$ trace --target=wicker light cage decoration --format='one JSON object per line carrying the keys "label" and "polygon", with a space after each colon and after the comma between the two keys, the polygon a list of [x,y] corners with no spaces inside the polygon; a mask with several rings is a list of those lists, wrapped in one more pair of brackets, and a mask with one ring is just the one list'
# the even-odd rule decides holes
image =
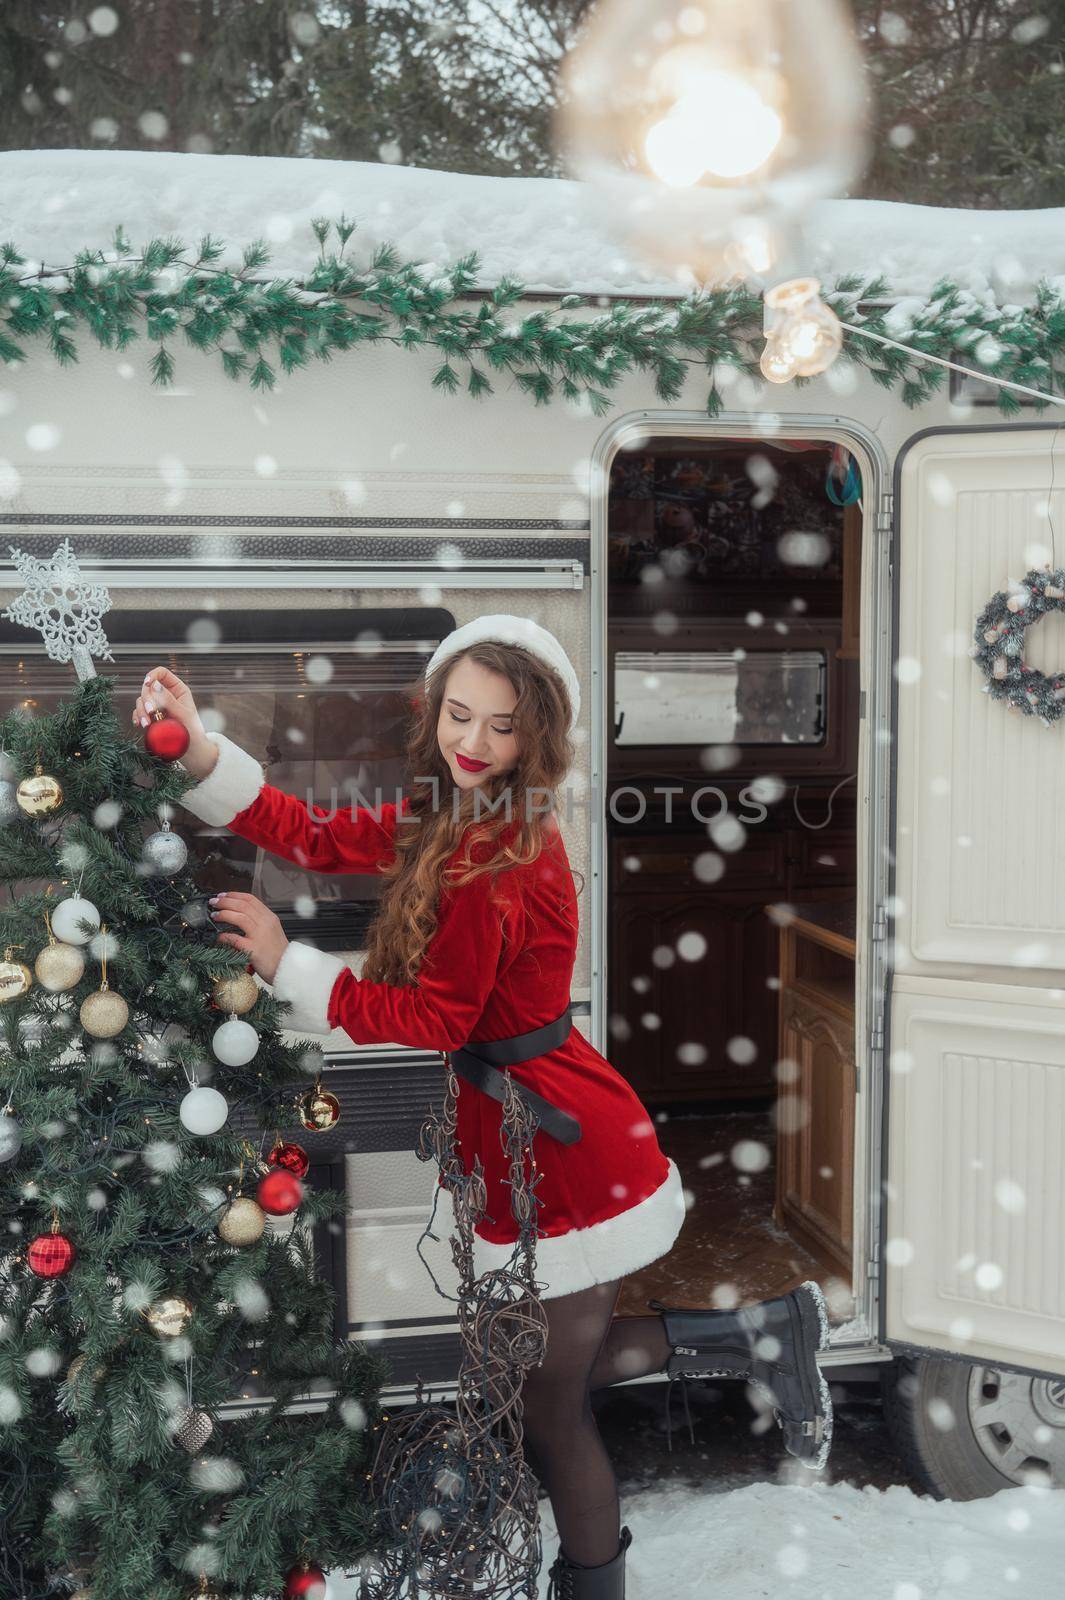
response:
{"label": "wicker light cage decoration", "polygon": [[[526,1169],[539,1119],[518,1096],[508,1073],[500,1135],[508,1160],[512,1210],[518,1225],[518,1238],[507,1266],[473,1277],[473,1224],[485,1211],[487,1196],[480,1159],[467,1175],[455,1147],[457,1080],[448,1060],[444,1104],[439,1118],[432,1112],[420,1132],[418,1159],[435,1159],[454,1203],[455,1229],[449,1244],[460,1279],[457,1305],[461,1350],[455,1409],[423,1399],[421,1379],[416,1386],[417,1404],[380,1421],[370,1479],[377,1520],[377,1548],[358,1565],[359,1600],[452,1600],[475,1596],[492,1600],[535,1599],[542,1556],[536,1480],[523,1455],[522,1392],[524,1374],[544,1359],[548,1324],[535,1279],[536,1195]],[[422,1238],[430,1237],[437,1201]],[[438,1293],[446,1296],[426,1262]]]}

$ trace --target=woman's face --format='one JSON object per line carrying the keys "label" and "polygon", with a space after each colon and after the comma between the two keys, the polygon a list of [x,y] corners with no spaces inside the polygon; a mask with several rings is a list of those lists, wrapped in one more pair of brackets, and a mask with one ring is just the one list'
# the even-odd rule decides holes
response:
{"label": "woman's face", "polygon": [[456,786],[462,789],[472,789],[484,784],[490,776],[506,773],[515,767],[518,757],[518,743],[512,728],[512,713],[518,696],[507,678],[465,657],[451,668],[447,681],[437,728],[439,748],[450,769]]}

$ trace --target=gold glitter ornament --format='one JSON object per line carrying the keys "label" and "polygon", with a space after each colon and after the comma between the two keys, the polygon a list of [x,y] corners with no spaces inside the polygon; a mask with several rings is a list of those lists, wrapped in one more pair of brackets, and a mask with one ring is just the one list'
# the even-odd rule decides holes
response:
{"label": "gold glitter ornament", "polygon": [[314,1087],[298,1100],[298,1110],[303,1127],[313,1131],[328,1131],[335,1127],[340,1119],[340,1104],[336,1096],[330,1092],[322,1090],[319,1078]]}
{"label": "gold glitter ornament", "polygon": [[[75,1357],[71,1362],[67,1370],[66,1379],[68,1383],[76,1382],[78,1375],[86,1361],[87,1356],[83,1353]],[[105,1376],[105,1369],[102,1364],[97,1364],[92,1371],[91,1381],[95,1384]]]}
{"label": "gold glitter ornament", "polygon": [[56,810],[63,803],[63,791],[57,779],[44,773],[40,761],[33,776],[23,779],[17,787],[16,798],[18,806],[26,816],[35,817],[47,815]]}
{"label": "gold glitter ornament", "polygon": [[162,1337],[176,1337],[183,1333],[193,1315],[193,1308],[189,1301],[179,1296],[169,1296],[153,1302],[145,1314],[150,1325],[155,1332]]}
{"label": "gold glitter ornament", "polygon": [[23,947],[17,944],[5,946],[3,959],[0,963],[0,1004],[5,1004],[20,998],[27,993],[32,986],[33,979],[29,967],[13,958],[13,951]]}
{"label": "gold glitter ornament", "polygon": [[57,940],[52,929],[48,911],[44,915],[50,943],[37,955],[34,972],[42,986],[53,993],[68,991],[77,985],[85,972],[85,958],[77,946]]}
{"label": "gold glitter ornament", "polygon": [[[100,1039],[112,1038],[124,1029],[129,1019],[129,1010],[126,1001],[118,994],[110,990],[107,977],[107,958],[105,952],[101,959],[102,971],[101,986],[84,1000],[80,1008],[79,1017],[82,1027],[93,1037]],[[102,923],[100,931],[104,936],[107,932],[107,925]]]}
{"label": "gold glitter ornament", "polygon": [[221,1011],[241,1015],[252,1009],[259,997],[259,986],[251,972],[240,973],[215,980],[212,990],[212,996],[215,1004]]}
{"label": "gold glitter ornament", "polygon": [[110,990],[105,981],[98,990],[87,996],[80,1007],[79,1016],[82,1027],[92,1036],[99,1039],[113,1038],[127,1025],[129,1014],[127,1003],[121,996]]}
{"label": "gold glitter ornament", "polygon": [[245,1246],[255,1243],[263,1234],[266,1223],[266,1215],[257,1202],[249,1197],[238,1196],[229,1206],[220,1220],[217,1230],[224,1242],[234,1246]]}

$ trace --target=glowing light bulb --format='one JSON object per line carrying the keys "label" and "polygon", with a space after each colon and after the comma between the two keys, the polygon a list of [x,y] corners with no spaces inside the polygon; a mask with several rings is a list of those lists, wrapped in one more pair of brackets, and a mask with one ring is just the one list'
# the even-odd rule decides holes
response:
{"label": "glowing light bulb", "polygon": [[826,370],[842,349],[842,327],[834,312],[819,297],[820,281],[812,276],[789,280],[766,291],[763,300],[763,328],[767,341],[761,362],[763,374],[772,381],[784,381],[793,376],[815,376]]}
{"label": "glowing light bulb", "polygon": [[795,364],[787,351],[775,337],[767,341],[760,360],[760,367],[763,375],[767,380],[778,383],[790,381],[796,374]]}
{"label": "glowing light bulb", "polygon": [[782,118],[762,97],[755,85],[727,71],[701,71],[665,117],[652,125],[643,141],[647,160],[653,172],[665,182],[678,186],[698,182],[708,172],[723,179],[745,177],[764,165],[781,139],[784,126]]}
{"label": "glowing light bulb", "polygon": [[[590,181],[589,199],[605,223],[649,263],[664,265],[681,281],[721,280],[772,271],[787,236],[816,198],[842,190],[863,170],[868,149],[862,60],[844,0],[695,0],[599,0],[578,44],[562,64],[560,103],[554,126],[555,144],[571,172]],[[755,222],[763,232],[753,261],[738,243]]]}

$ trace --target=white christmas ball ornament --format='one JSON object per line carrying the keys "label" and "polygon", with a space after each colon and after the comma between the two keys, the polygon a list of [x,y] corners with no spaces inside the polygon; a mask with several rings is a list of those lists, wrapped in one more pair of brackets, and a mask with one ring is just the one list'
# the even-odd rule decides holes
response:
{"label": "white christmas ball ornament", "polygon": [[212,1047],[217,1057],[223,1064],[233,1067],[244,1065],[255,1056],[260,1042],[258,1033],[250,1024],[234,1016],[215,1029],[212,1039]]}
{"label": "white christmas ball ornament", "polygon": [[179,1113],[181,1122],[190,1132],[199,1136],[212,1135],[220,1130],[228,1118],[229,1106],[224,1096],[215,1089],[205,1086],[197,1086],[187,1093],[180,1104]]}
{"label": "white christmas ball ornament", "polygon": [[[73,895],[59,902],[51,913],[51,923],[54,934],[58,940],[78,946],[86,945],[100,927],[101,920],[100,913],[92,902],[78,895]],[[88,921],[94,924],[93,930],[87,933],[79,927],[79,921]]]}

